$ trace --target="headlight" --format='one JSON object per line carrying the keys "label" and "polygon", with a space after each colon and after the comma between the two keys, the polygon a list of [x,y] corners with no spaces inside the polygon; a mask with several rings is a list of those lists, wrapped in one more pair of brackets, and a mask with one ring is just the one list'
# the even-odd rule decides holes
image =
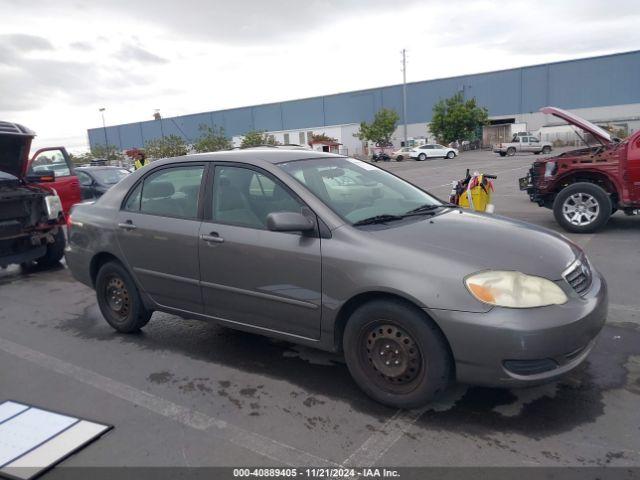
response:
{"label": "headlight", "polygon": [[557,171],[557,166],[556,162],[550,161],[545,164],[545,172],[544,174],[545,178],[549,177],[554,176]]}
{"label": "headlight", "polygon": [[47,195],[45,198],[45,202],[47,214],[49,220],[56,220],[62,211],[61,199],[55,194],[53,195]]}
{"label": "headlight", "polygon": [[513,271],[485,271],[470,276],[465,279],[465,283],[470,293],[481,302],[498,306],[514,308],[528,308],[563,304],[567,301],[567,297],[560,287],[550,280]]}

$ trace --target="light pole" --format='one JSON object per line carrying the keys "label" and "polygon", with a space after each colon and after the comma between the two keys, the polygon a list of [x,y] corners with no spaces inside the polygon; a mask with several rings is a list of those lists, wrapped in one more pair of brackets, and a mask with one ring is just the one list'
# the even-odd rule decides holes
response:
{"label": "light pole", "polygon": [[105,143],[105,150],[108,150],[108,145],[107,136],[106,125],[105,121],[104,112],[106,109],[104,107],[98,108],[102,118],[104,137]]}
{"label": "light pole", "polygon": [[403,127],[404,147],[408,146],[407,121],[407,105],[406,82],[406,49],[402,49],[402,61],[403,83],[402,93],[403,97]]}

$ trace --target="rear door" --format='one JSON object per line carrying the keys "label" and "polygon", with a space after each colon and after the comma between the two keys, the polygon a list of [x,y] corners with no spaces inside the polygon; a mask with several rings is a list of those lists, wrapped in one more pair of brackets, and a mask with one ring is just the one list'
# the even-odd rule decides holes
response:
{"label": "rear door", "polygon": [[268,172],[245,164],[216,164],[213,181],[208,182],[211,193],[207,201],[205,216],[200,233],[200,258],[202,291],[205,313],[212,316],[237,323],[314,339],[318,339],[320,334],[321,304],[321,262],[320,239],[317,234],[303,234],[296,232],[274,232],[265,228],[268,213],[286,211],[304,212],[308,210],[300,199]]}
{"label": "rear door", "polygon": [[29,164],[28,172],[31,173],[41,170],[52,170],[55,174],[55,178],[54,182],[48,182],[44,185],[55,190],[60,198],[65,215],[68,215],[71,207],[82,200],[79,180],[76,176],[73,168],[73,164],[65,148],[61,147],[51,147],[38,150],[34,153]]}
{"label": "rear door", "polygon": [[126,260],[138,281],[153,300],[162,305],[188,312],[202,313],[202,300],[199,282],[200,276],[198,257],[199,242],[198,237],[201,221],[201,188],[205,164],[188,163],[176,164],[154,169],[132,188],[117,216],[118,242]]}

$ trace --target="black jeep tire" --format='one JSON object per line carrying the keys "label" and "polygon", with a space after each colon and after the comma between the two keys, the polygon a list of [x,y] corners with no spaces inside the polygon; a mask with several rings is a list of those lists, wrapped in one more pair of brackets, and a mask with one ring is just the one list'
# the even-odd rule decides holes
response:
{"label": "black jeep tire", "polygon": [[613,207],[609,194],[599,186],[588,182],[578,182],[570,185],[559,192],[554,201],[553,206],[554,216],[558,224],[568,231],[576,233],[591,233],[597,231],[605,225],[612,213]]}
{"label": "black jeep tire", "polygon": [[54,242],[47,245],[46,251],[45,255],[37,259],[36,262],[40,267],[47,268],[57,265],[63,257],[66,241],[62,227],[58,227],[58,230],[54,237]]}
{"label": "black jeep tire", "polygon": [[399,300],[387,299],[368,302],[357,309],[347,321],[343,338],[343,347],[347,366],[356,383],[367,395],[381,403],[398,408],[411,408],[424,406],[446,388],[452,375],[452,359],[445,339],[435,324],[420,310]]}
{"label": "black jeep tire", "polygon": [[149,322],[152,313],[145,308],[141,299],[136,285],[129,273],[119,262],[111,261],[104,264],[98,272],[96,279],[96,293],[99,307],[106,321],[117,331],[123,333],[130,333],[137,332]]}

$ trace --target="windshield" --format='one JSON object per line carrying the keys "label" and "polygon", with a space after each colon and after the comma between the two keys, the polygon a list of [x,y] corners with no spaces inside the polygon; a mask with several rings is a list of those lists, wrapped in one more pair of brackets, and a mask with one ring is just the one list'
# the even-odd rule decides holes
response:
{"label": "windshield", "polygon": [[97,181],[99,183],[107,185],[113,185],[117,183],[130,173],[124,169],[105,169],[103,170],[95,170],[91,172]]}
{"label": "windshield", "polygon": [[329,158],[325,159],[313,159],[290,162],[279,165],[283,170],[306,187],[335,212],[347,221],[353,224],[369,218],[383,216],[399,216],[421,207],[443,205],[436,198],[384,170],[364,162],[349,158]]}

